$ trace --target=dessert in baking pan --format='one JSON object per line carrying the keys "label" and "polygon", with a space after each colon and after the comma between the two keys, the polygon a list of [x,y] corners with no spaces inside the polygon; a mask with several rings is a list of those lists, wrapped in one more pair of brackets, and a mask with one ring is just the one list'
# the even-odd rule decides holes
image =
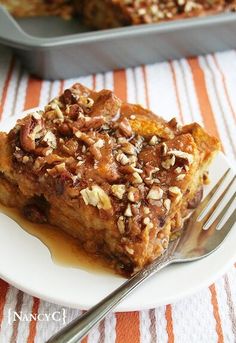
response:
{"label": "dessert in baking pan", "polygon": [[67,19],[71,17],[79,14],[83,22],[90,27],[96,29],[100,29],[148,23],[154,23],[169,20],[208,15],[218,13],[225,11],[234,11],[236,7],[236,0],[230,0],[167,0],[90,0],[37,0],[29,1],[25,0],[21,1],[4,0],[0,0],[0,4],[2,4],[14,15],[18,17],[26,16],[59,15]]}
{"label": "dessert in baking pan", "polygon": [[79,4],[77,9],[81,15],[85,23],[89,26],[98,29],[148,23],[155,23],[170,20],[186,18],[196,16],[202,16],[217,13],[228,10],[234,10],[236,6],[236,1],[212,0],[213,1],[203,0],[194,1],[190,0],[147,0],[145,1],[135,0],[80,0],[74,2]]}
{"label": "dessert in baking pan", "polygon": [[138,270],[161,254],[168,246],[169,240],[179,234],[184,220],[191,209],[195,208],[201,200],[203,187],[207,177],[207,168],[216,152],[221,148],[217,139],[207,134],[202,127],[195,123],[181,127],[174,118],[168,122],[138,105],[134,105],[123,102],[107,89],[96,93],[80,84],[76,84],[49,103],[43,111],[34,112],[19,120],[9,133],[0,133],[0,201],[5,205],[19,208],[26,217],[33,222],[53,224],[76,238],[86,251],[104,256],[118,272],[130,274]]}

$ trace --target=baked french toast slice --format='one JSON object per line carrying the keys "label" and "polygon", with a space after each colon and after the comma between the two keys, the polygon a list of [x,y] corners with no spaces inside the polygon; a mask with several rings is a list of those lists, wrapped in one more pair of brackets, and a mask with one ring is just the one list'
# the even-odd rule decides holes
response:
{"label": "baked french toast slice", "polygon": [[56,226],[78,239],[78,243],[91,253],[99,254],[107,258],[117,271],[130,274],[138,270],[161,254],[168,247],[169,239],[181,230],[183,221],[190,210],[197,206],[201,199],[208,166],[216,152],[221,148],[217,139],[207,134],[202,127],[195,123],[181,127],[174,118],[168,122],[138,105],[134,105],[123,102],[107,89],[96,93],[80,84],[76,84],[61,95],[50,102],[43,111],[34,112],[19,120],[9,133],[0,133],[0,200],[4,205],[18,207],[29,220],[39,223],[47,222]]}

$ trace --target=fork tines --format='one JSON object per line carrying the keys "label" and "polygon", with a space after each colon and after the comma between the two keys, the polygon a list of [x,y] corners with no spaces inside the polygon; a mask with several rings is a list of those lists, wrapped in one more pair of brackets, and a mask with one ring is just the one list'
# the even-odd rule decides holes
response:
{"label": "fork tines", "polygon": [[[203,221],[203,230],[206,230],[213,225],[215,226],[216,230],[220,230],[222,226],[225,217],[228,211],[236,198],[236,190],[224,206],[226,199],[227,195],[229,195],[230,190],[234,183],[236,179],[236,175],[227,183],[226,188],[222,189],[226,179],[229,176],[231,169],[229,168],[220,179],[206,197],[201,204],[201,211],[198,216],[197,221]],[[236,208],[227,221],[228,224],[231,223],[231,227],[236,219]],[[221,209],[217,215],[217,209]]]}

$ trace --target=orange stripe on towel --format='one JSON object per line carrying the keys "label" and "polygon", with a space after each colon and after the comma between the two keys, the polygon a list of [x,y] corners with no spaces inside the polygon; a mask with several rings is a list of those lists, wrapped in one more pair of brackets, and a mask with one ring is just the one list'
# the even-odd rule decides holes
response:
{"label": "orange stripe on towel", "polygon": [[40,95],[42,84],[42,80],[36,79],[38,78],[33,78],[31,77],[28,82],[26,93],[26,95],[24,107],[25,110],[32,108],[37,107],[39,103]]}
{"label": "orange stripe on towel", "polygon": [[126,74],[125,70],[117,70],[113,72],[114,88],[115,95],[124,101],[127,101],[127,83]]}
{"label": "orange stripe on towel", "polygon": [[213,312],[216,323],[216,330],[218,337],[218,343],[223,343],[224,341],[222,328],[220,316],[219,311],[217,296],[215,286],[214,284],[210,286],[209,289],[211,293],[211,301],[213,308]]}
{"label": "orange stripe on towel", "polygon": [[174,339],[173,322],[172,313],[172,309],[171,305],[167,305],[166,308],[165,315],[167,323],[166,328],[167,333],[168,337],[168,343],[174,343]]}
{"label": "orange stripe on towel", "polygon": [[139,343],[140,341],[140,323],[139,312],[129,312],[127,313],[116,313],[116,343]]}
{"label": "orange stripe on towel", "polygon": [[1,324],[3,319],[4,305],[5,307],[6,297],[9,287],[9,284],[1,279],[0,280],[0,331],[1,329]]}

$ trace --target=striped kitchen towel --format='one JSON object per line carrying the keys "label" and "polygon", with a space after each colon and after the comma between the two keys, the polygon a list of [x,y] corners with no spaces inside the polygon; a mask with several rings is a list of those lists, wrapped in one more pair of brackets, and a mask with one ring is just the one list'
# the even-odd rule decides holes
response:
{"label": "striped kitchen towel", "polygon": [[[13,56],[8,49],[1,47],[0,52],[0,118],[4,119],[26,109],[38,106],[43,107],[47,101],[75,82],[79,82],[98,90],[104,88],[112,89],[122,99],[149,107],[156,113],[168,119],[176,115],[182,123],[196,121],[203,125],[210,133],[219,137],[222,142],[224,152],[235,165],[236,158],[236,51],[231,51],[204,56],[161,63],[61,81],[43,81],[30,76]],[[192,296],[173,304],[144,311],[111,314],[94,329],[82,343],[137,343],[141,342],[146,343],[214,343],[219,342],[236,343],[236,264],[221,278],[216,283]],[[63,323],[51,320],[47,322],[37,321],[26,322],[17,320],[10,325],[8,321],[8,314],[10,309],[19,312],[36,314],[41,313],[52,313],[56,311],[62,311],[62,307],[33,297],[0,280],[0,343],[16,342],[21,343],[42,343],[62,327]],[[80,310],[65,308],[67,320],[71,320],[80,314]]]}

